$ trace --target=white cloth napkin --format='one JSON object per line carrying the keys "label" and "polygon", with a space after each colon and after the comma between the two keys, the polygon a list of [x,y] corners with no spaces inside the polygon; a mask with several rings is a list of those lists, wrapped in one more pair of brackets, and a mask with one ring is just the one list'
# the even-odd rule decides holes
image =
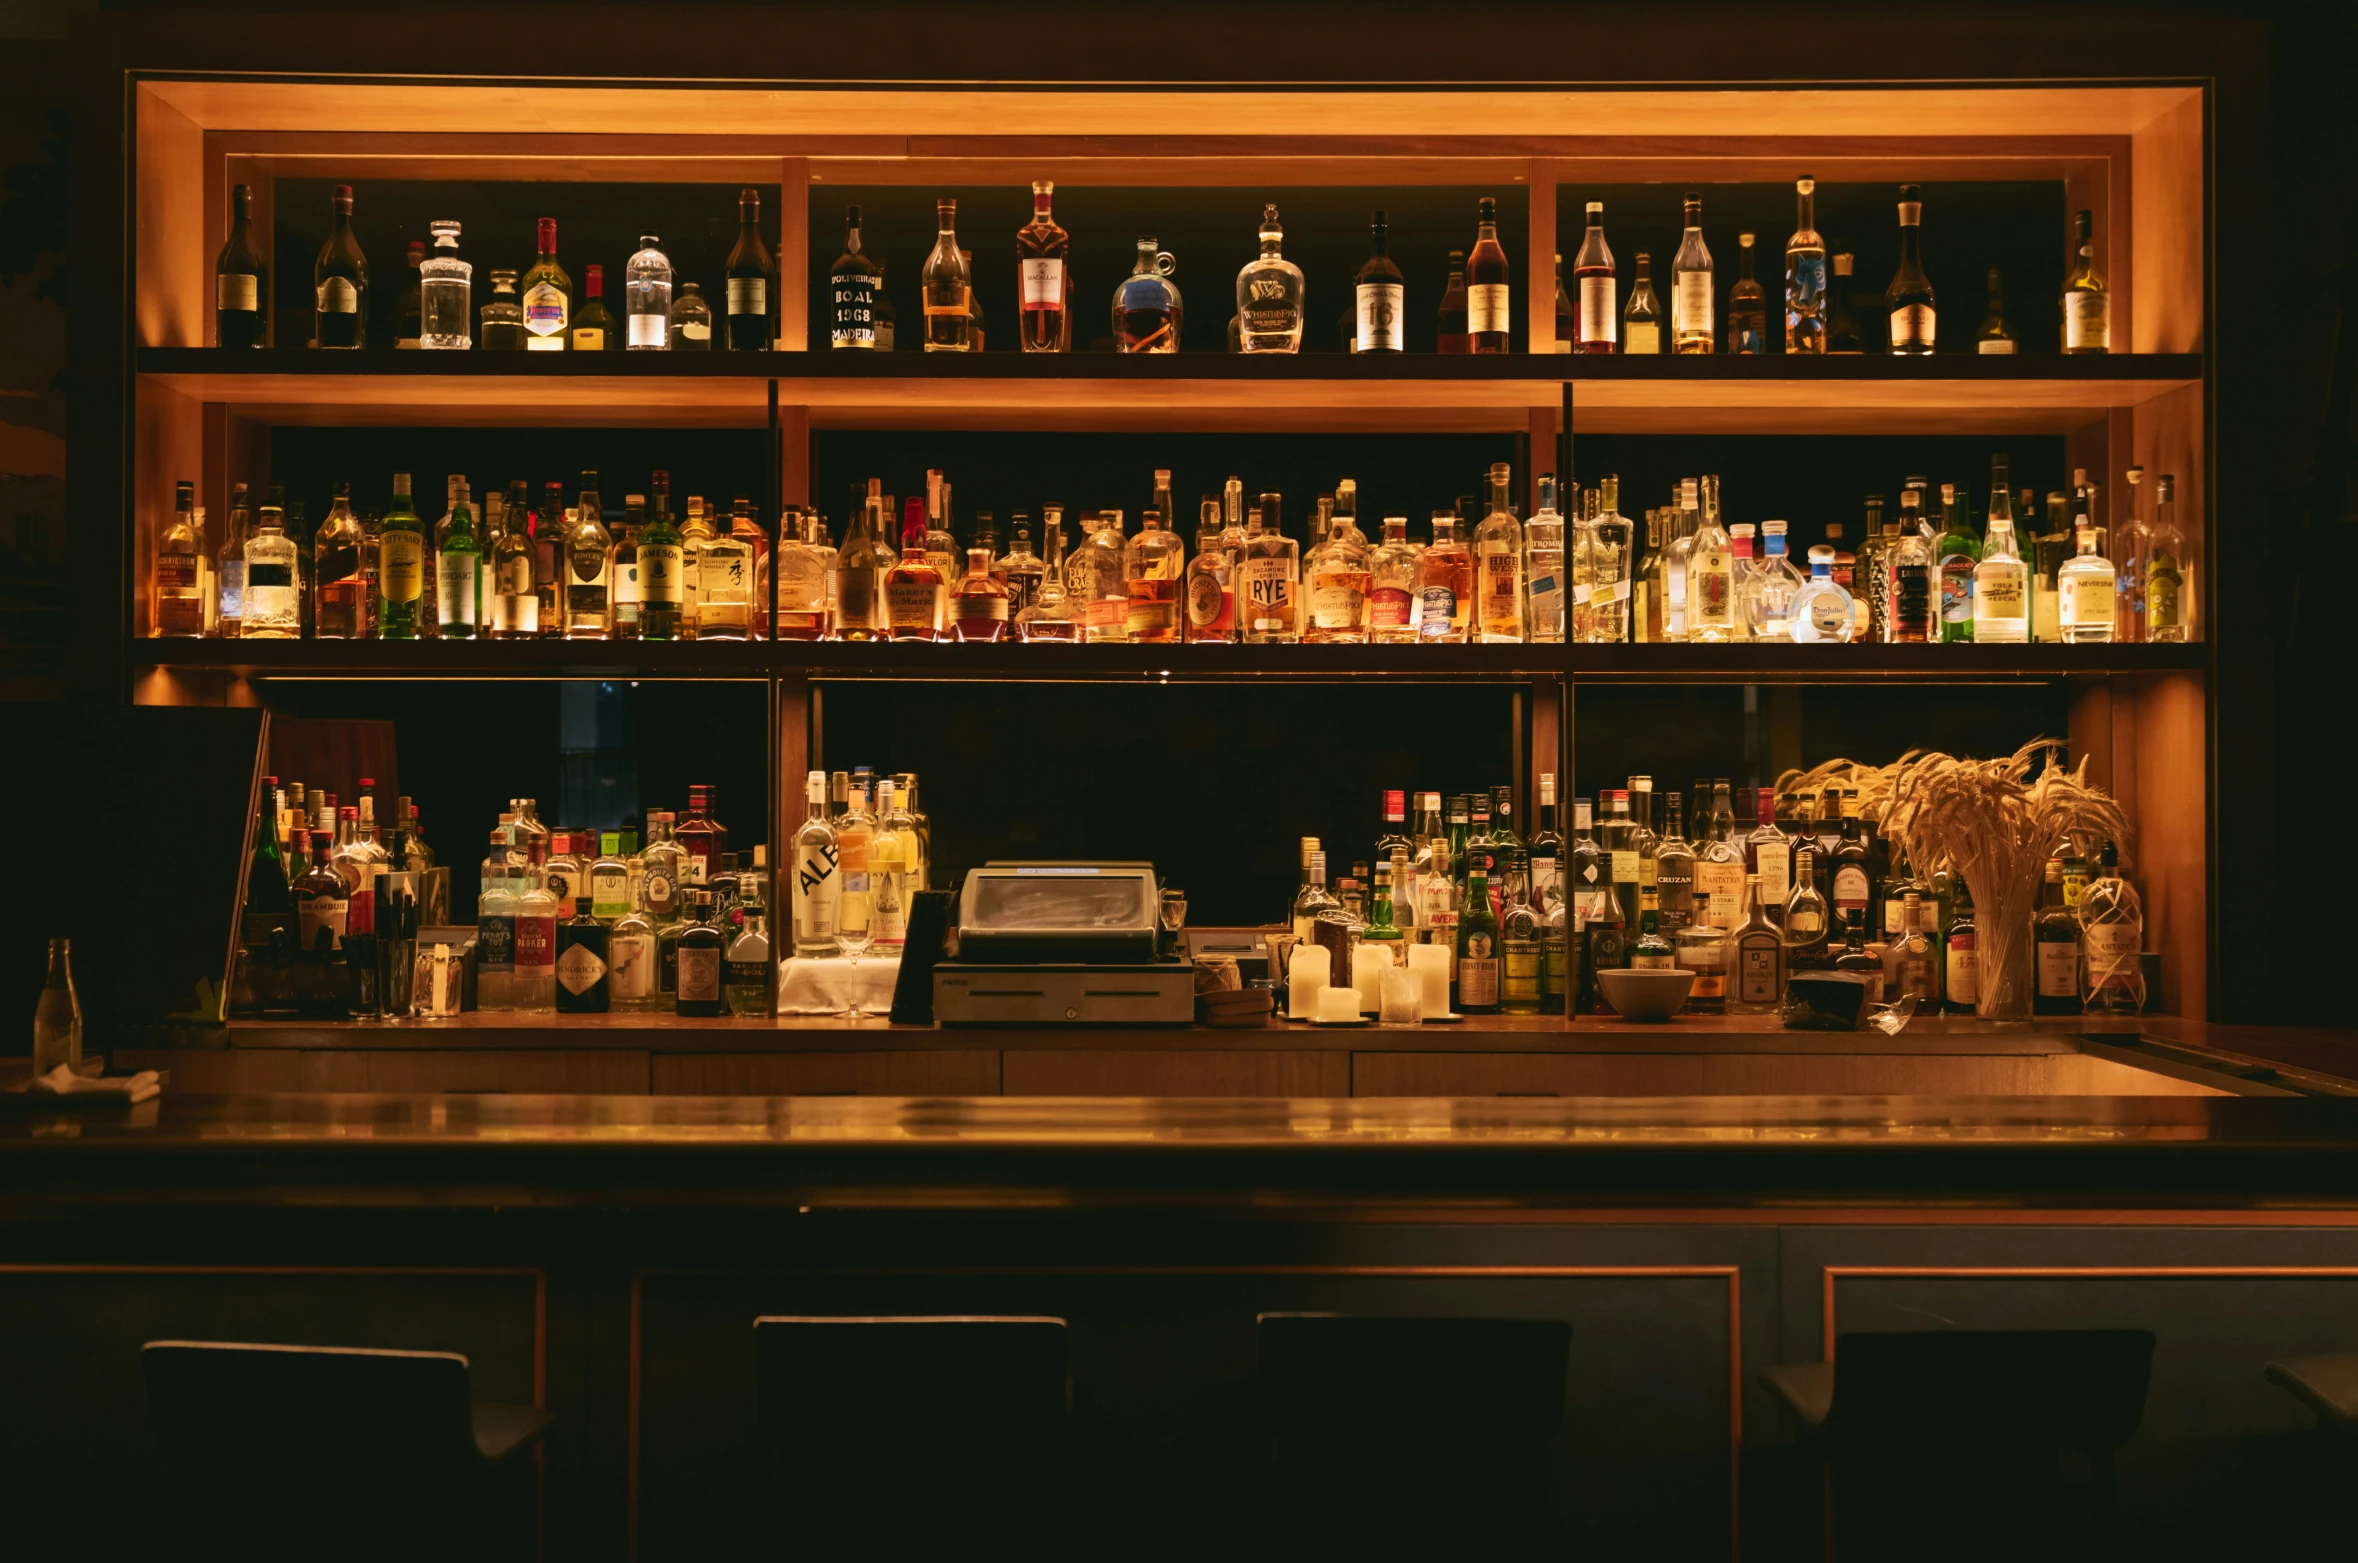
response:
{"label": "white cloth napkin", "polygon": [[781,962],[778,986],[777,1013],[789,1015],[842,1015],[856,1004],[861,1014],[886,1014],[890,1009],[901,957],[841,958],[791,958]]}
{"label": "white cloth napkin", "polygon": [[46,1074],[33,1077],[27,1088],[30,1094],[93,1104],[132,1105],[154,1098],[160,1091],[160,1077],[156,1071],[143,1071],[129,1076],[97,1077],[78,1075],[67,1065],[61,1064]]}

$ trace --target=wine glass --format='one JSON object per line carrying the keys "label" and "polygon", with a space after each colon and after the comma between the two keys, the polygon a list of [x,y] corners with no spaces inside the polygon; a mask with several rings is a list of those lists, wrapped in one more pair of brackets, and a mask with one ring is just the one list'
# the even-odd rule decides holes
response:
{"label": "wine glass", "polygon": [[1159,919],[1168,946],[1173,954],[1178,954],[1181,947],[1180,933],[1185,922],[1187,904],[1185,891],[1174,887],[1165,887],[1159,892]]}
{"label": "wine glass", "polygon": [[[863,884],[855,888],[848,884],[838,893],[837,941],[855,970],[859,959],[870,948],[874,930],[874,902],[872,892]],[[862,1013],[854,985],[843,1018],[856,1018]]]}

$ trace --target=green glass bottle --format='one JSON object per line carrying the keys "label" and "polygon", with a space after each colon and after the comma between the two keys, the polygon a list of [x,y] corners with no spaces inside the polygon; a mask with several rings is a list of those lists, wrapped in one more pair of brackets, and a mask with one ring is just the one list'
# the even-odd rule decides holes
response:
{"label": "green glass bottle", "polygon": [[449,531],[437,550],[437,613],[441,636],[453,639],[472,639],[478,634],[482,575],[481,564],[482,554],[469,504],[470,490],[464,482],[457,484],[449,520]]}
{"label": "green glass bottle", "polygon": [[416,639],[419,635],[419,616],[424,580],[425,534],[411,501],[411,479],[408,473],[394,474],[391,507],[382,519],[379,552],[379,633],[382,639]]}
{"label": "green glass bottle", "polygon": [[1934,550],[1939,572],[1940,641],[1954,643],[1971,643],[1974,639],[1974,571],[1982,556],[1982,544],[1968,517],[1965,497],[1953,484],[1943,484],[1944,526]]}
{"label": "green glass bottle", "polygon": [[671,516],[668,472],[659,471],[653,474],[650,517],[639,536],[636,554],[640,600],[640,637],[652,641],[678,639],[684,608],[684,540]]}
{"label": "green glass bottle", "polygon": [[1469,869],[1467,891],[1458,929],[1457,1010],[1464,1013],[1493,1013],[1500,1010],[1498,924],[1491,911],[1485,865],[1476,860]]}

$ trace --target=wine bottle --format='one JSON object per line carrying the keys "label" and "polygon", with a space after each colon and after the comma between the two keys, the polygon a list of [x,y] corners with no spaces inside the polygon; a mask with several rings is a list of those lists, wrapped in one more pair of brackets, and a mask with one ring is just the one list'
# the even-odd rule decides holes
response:
{"label": "wine bottle", "polygon": [[232,191],[232,228],[216,262],[216,312],[218,345],[227,348],[260,348],[266,346],[269,311],[267,264],[253,244],[250,229],[252,194],[250,186],[239,183]]}
{"label": "wine bottle", "polygon": [[1902,185],[1898,206],[1900,230],[1900,260],[1886,297],[1892,353],[1899,355],[1929,355],[1935,351],[1936,319],[1934,290],[1921,265],[1921,193],[1919,185]]}
{"label": "wine bottle", "polygon": [[368,304],[367,264],[352,230],[353,191],[349,185],[338,185],[332,195],[333,227],[315,262],[315,346],[324,349],[359,349],[365,345]]}
{"label": "wine bottle", "polygon": [[770,307],[775,273],[774,263],[760,235],[760,197],[758,189],[747,187],[740,190],[740,231],[726,261],[727,347],[732,350],[760,351],[771,347]]}

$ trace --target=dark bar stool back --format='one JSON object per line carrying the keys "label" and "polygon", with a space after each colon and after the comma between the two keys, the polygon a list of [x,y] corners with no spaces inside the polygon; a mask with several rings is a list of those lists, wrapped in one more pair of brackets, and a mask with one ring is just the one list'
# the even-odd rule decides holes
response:
{"label": "dark bar stool back", "polygon": [[754,1320],[763,1485],[802,1497],[786,1530],[795,1551],[819,1555],[872,1551],[887,1534],[893,1547],[961,1546],[994,1536],[1034,1544],[1053,1536],[1067,1500],[1058,1491],[1066,1466],[1070,1397],[1065,1320],[1040,1317],[768,1317]]}
{"label": "dark bar stool back", "polygon": [[244,1544],[258,1537],[266,1554],[317,1552],[321,1525],[330,1526],[345,1555],[394,1556],[426,1546],[444,1555],[529,1556],[534,1526],[528,1490],[517,1516],[514,1486],[492,1479],[503,1464],[530,1470],[530,1462],[513,1459],[545,1433],[550,1419],[536,1408],[473,1404],[468,1359],[456,1353],[160,1339],[141,1348],[152,1432],[200,1516],[211,1513]]}
{"label": "dark bar stool back", "polygon": [[1571,1327],[1562,1321],[1470,1318],[1401,1318],[1269,1312],[1258,1317],[1260,1386],[1269,1457],[1266,1503],[1279,1548],[1340,1545],[1382,1548],[1443,1546],[1458,1553],[1561,1543],[1545,1477],[1546,1449],[1563,1422]]}

